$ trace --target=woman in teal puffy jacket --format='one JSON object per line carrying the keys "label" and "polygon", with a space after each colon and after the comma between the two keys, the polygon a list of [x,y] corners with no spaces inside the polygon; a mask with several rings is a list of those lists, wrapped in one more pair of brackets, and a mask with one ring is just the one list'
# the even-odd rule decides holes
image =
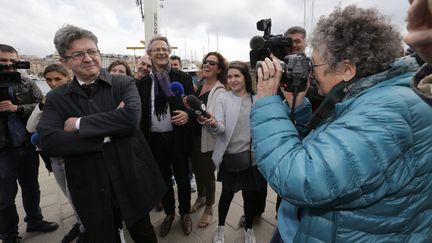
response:
{"label": "woman in teal puffy jacket", "polygon": [[[418,67],[413,58],[397,58],[401,48],[401,38],[397,28],[388,23],[386,18],[379,14],[376,9],[362,9],[352,5],[343,9],[337,8],[332,14],[319,20],[311,41],[312,51],[312,68],[310,77],[316,79],[320,94],[327,96],[324,104],[331,108],[329,112],[322,113],[323,119],[314,120],[314,115],[309,125],[317,124],[304,139],[300,139],[298,132],[289,118],[291,108],[284,104],[276,94],[282,74],[281,67],[277,60],[266,59],[258,70],[258,99],[253,108],[251,116],[251,126],[258,167],[271,186],[283,199],[278,215],[278,226],[283,242],[432,242],[432,109],[410,89],[410,81]],[[293,234],[289,219],[294,207],[301,208],[301,220]],[[295,113],[305,111],[304,92],[298,95]],[[284,91],[284,95],[289,106],[293,106],[292,93]],[[334,98],[335,91],[340,98]]]}

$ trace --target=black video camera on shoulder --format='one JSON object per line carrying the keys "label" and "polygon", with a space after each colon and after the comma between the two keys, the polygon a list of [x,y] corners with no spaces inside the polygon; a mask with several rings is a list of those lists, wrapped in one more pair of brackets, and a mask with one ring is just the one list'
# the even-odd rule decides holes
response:
{"label": "black video camera on shoulder", "polygon": [[294,92],[301,92],[306,90],[309,75],[311,67],[310,66],[310,59],[303,53],[287,55],[287,49],[292,47],[292,39],[281,35],[271,35],[271,19],[263,19],[257,22],[257,29],[264,32],[264,36],[255,36],[251,39],[250,44],[251,49],[250,54],[250,62],[252,67],[256,67],[256,69],[261,65],[261,61],[272,54],[282,61],[281,63],[283,74],[281,81],[281,87],[283,87],[285,91]]}
{"label": "black video camera on shoulder", "polygon": [[264,36],[254,36],[250,41],[250,45],[251,49],[250,54],[250,62],[252,67],[254,67],[257,61],[262,61],[271,54],[277,57],[278,59],[283,60],[287,52],[287,49],[292,47],[292,39],[288,37],[284,37],[282,34],[276,35],[271,35],[271,28],[272,24],[271,19],[262,19],[256,23],[257,29],[264,32]]}
{"label": "black video camera on shoulder", "polygon": [[15,70],[18,69],[29,69],[30,67],[30,63],[25,61],[16,61],[11,64],[6,64],[0,63],[0,101],[9,100],[15,100],[15,92],[13,92],[16,87],[21,84],[21,74]]}

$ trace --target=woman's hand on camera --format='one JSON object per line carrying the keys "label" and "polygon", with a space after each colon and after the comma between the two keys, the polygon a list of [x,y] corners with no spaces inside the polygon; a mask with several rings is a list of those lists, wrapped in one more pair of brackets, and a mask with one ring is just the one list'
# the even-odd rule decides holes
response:
{"label": "woman's hand on camera", "polygon": [[270,58],[266,58],[261,62],[261,66],[257,70],[258,79],[257,90],[257,98],[259,99],[266,96],[271,96],[276,95],[279,88],[280,80],[282,76],[282,68],[278,59],[274,56],[272,54]]}

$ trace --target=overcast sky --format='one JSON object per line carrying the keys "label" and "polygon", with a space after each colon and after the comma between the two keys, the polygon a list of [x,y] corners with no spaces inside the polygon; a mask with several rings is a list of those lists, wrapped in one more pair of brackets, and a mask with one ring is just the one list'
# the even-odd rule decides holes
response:
{"label": "overcast sky", "polygon": [[[248,61],[249,53],[249,39],[255,35],[263,35],[256,28],[256,22],[263,18],[272,18],[272,33],[277,34],[294,25],[304,26],[304,1],[294,0],[163,0],[163,7],[160,11],[160,33],[167,36],[172,45],[179,48],[174,52],[182,57],[201,59],[204,53],[218,49],[229,61],[236,60]],[[127,50],[126,46],[140,46],[140,40],[144,40],[144,25],[141,20],[141,16],[135,0],[0,0],[0,42],[9,44],[15,47],[21,54],[34,55],[42,57],[53,53],[55,49],[52,41],[55,31],[65,24],[71,24],[91,30],[99,39],[99,48],[104,53],[133,54],[133,50]],[[346,6],[353,3],[363,7],[376,7],[383,13],[388,16],[395,25],[399,26],[402,33],[406,33],[404,21],[408,7],[408,0],[347,0],[343,1],[327,0],[316,0],[313,5],[311,0],[306,0],[306,28],[309,33],[320,16],[329,14],[337,5]],[[137,50],[136,55],[142,55],[145,51]]]}

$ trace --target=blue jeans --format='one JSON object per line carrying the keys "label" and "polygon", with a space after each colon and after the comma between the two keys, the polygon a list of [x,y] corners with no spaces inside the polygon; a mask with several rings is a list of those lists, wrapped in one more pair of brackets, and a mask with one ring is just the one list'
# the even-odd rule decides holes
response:
{"label": "blue jeans", "polygon": [[39,158],[35,150],[35,147],[29,143],[17,148],[12,148],[0,149],[0,239],[4,239],[8,237],[18,236],[18,225],[19,219],[15,203],[15,199],[18,192],[17,179],[21,187],[23,204],[26,215],[24,221],[28,224],[39,224],[43,219],[39,205],[40,201],[40,193],[38,180]]}

